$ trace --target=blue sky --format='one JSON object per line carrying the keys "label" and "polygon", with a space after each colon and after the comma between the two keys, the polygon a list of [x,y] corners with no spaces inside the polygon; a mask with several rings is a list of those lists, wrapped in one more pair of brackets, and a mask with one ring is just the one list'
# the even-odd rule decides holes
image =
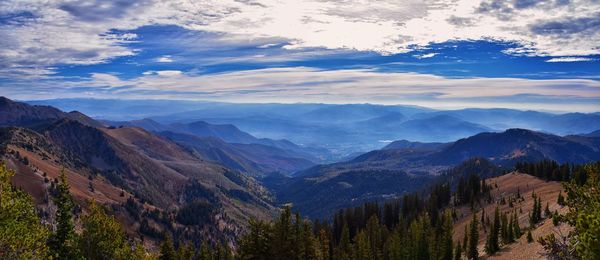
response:
{"label": "blue sky", "polygon": [[467,0],[388,1],[332,0],[282,1],[266,0],[208,1],[179,0],[161,1],[148,0],[140,1],[28,1],[8,0],[0,3],[0,94],[17,99],[40,99],[82,97],[109,98],[213,100],[235,102],[298,102],[412,104],[438,108],[497,107],[559,111],[600,111],[600,5],[597,1]]}

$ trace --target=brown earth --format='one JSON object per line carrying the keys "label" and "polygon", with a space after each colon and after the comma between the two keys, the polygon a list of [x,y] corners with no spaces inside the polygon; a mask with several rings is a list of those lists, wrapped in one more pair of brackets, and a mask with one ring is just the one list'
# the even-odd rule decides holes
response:
{"label": "brown earth", "polygon": [[[541,245],[536,242],[528,243],[526,239],[526,233],[529,226],[529,218],[528,214],[533,208],[533,200],[531,195],[534,191],[541,198],[542,206],[542,215],[543,219],[531,232],[535,241],[538,237],[547,235],[556,232],[566,233],[570,227],[563,224],[558,227],[554,226],[551,219],[546,217],[543,212],[547,203],[551,212],[556,211],[563,212],[567,209],[557,204],[557,200],[559,192],[564,192],[562,185],[558,182],[550,181],[546,181],[530,175],[516,172],[493,178],[487,179],[486,183],[492,186],[491,194],[494,201],[491,203],[483,206],[486,215],[492,222],[495,209],[497,206],[500,211],[509,213],[516,212],[523,235],[513,243],[501,246],[501,251],[492,256],[487,256],[484,251],[485,242],[487,238],[487,234],[480,225],[479,240],[479,247],[480,257],[491,259],[544,259]],[[469,205],[457,208],[458,219],[455,223],[453,240],[462,242],[465,226],[471,222],[472,214]],[[516,196],[519,191],[524,200],[522,201],[516,200],[511,208],[508,202],[509,198]],[[482,209],[479,207],[477,214],[478,221],[481,222]],[[507,203],[501,204],[499,201],[504,197]]]}

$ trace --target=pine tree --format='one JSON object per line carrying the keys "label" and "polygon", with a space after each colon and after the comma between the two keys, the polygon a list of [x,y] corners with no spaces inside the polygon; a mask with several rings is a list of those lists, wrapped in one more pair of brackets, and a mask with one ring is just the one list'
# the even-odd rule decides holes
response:
{"label": "pine tree", "polygon": [[514,227],[513,229],[514,224],[512,216],[511,216],[510,220],[508,220],[509,223],[507,229],[507,242],[510,243],[514,242],[514,231],[513,233]]}
{"label": "pine tree", "polygon": [[120,224],[114,218],[107,215],[104,211],[101,206],[97,205],[95,201],[91,201],[89,209],[89,214],[82,217],[82,224],[83,230],[79,243],[80,251],[85,259],[131,259],[133,253],[131,245],[129,244]]}
{"label": "pine tree", "polygon": [[[209,245],[206,241],[203,241],[200,248],[198,255],[198,259],[201,260],[211,260],[212,258],[212,254],[211,249]],[[267,259],[265,258],[256,257],[252,258],[245,258],[242,254],[242,258],[245,259]]]}
{"label": "pine tree", "polygon": [[455,249],[454,254],[454,258],[452,259],[456,260],[460,260],[462,257],[462,247],[460,242],[458,242]]}
{"label": "pine tree", "polygon": [[180,260],[193,259],[195,256],[195,250],[193,246],[189,243],[185,243],[184,245],[180,245],[177,251],[177,259]]}
{"label": "pine tree", "polygon": [[533,242],[533,237],[531,231],[532,230],[528,230],[527,235],[527,242],[529,243]]}
{"label": "pine tree", "polygon": [[514,237],[518,239],[519,238],[521,237],[522,233],[517,216],[516,212],[514,212],[513,215],[514,220],[513,225],[513,227]]}
{"label": "pine tree", "polygon": [[443,216],[442,229],[442,242],[440,246],[441,250],[440,259],[447,260],[451,260],[453,255],[453,239],[452,241],[453,233],[453,224],[451,215],[450,211],[447,210]]}
{"label": "pine tree", "polygon": [[161,243],[159,260],[177,260],[177,254],[173,245],[173,241],[170,235],[168,233],[165,237],[164,241]]}
{"label": "pine tree", "polygon": [[10,179],[15,173],[7,169],[3,163],[0,163],[0,258],[5,259],[48,259],[49,253],[46,243],[49,233],[46,227],[42,225],[36,211],[31,197],[23,191],[12,186]]}
{"label": "pine tree", "polygon": [[499,249],[498,237],[500,228],[499,226],[500,224],[499,210],[497,206],[494,213],[494,223],[493,221],[492,226],[490,229],[486,243],[485,248],[486,253],[490,254],[491,255],[496,253]]}
{"label": "pine tree", "polygon": [[468,226],[470,225],[465,225],[463,238],[463,250],[466,254],[467,251],[468,241]]}
{"label": "pine tree", "polygon": [[[240,242],[240,256],[244,259],[268,259],[271,254],[272,238],[272,230],[270,225],[262,221],[254,220],[250,220],[249,222],[247,235],[243,237]],[[201,254],[205,254],[208,249],[208,245],[203,243]]]}
{"label": "pine tree", "polygon": [[77,240],[78,238],[74,228],[73,215],[73,210],[75,205],[72,197],[70,193],[70,189],[64,169],[62,169],[59,177],[60,181],[57,187],[57,194],[53,201],[57,205],[56,221],[57,219],[56,231],[50,238],[49,245],[53,255],[58,259],[76,259],[81,257],[78,249]]}
{"label": "pine tree", "polygon": [[509,243],[508,238],[509,229],[508,228],[508,222],[507,217],[505,213],[501,213],[501,225],[500,232],[503,244],[507,244]]}
{"label": "pine tree", "polygon": [[477,249],[479,237],[478,228],[478,224],[477,213],[473,214],[473,218],[470,225],[469,236],[469,242],[467,254],[468,259],[478,259],[478,249]]}
{"label": "pine tree", "polygon": [[565,199],[563,195],[562,196],[562,192],[560,192],[557,199],[557,204],[561,206],[564,206],[565,204]]}
{"label": "pine tree", "polygon": [[319,234],[319,242],[320,254],[322,259],[330,259],[330,240],[326,230],[324,229],[320,229]]}
{"label": "pine tree", "polygon": [[350,259],[351,248],[350,239],[349,229],[347,223],[344,223],[342,230],[342,232],[340,242],[337,248],[337,259]]}

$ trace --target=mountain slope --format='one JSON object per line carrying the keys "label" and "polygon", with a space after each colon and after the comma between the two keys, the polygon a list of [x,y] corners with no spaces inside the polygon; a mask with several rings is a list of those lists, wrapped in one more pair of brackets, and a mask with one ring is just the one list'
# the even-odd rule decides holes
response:
{"label": "mountain slope", "polygon": [[[562,185],[558,182],[543,180],[530,175],[519,173],[510,173],[498,177],[486,179],[486,183],[493,185],[495,188],[491,190],[492,203],[484,203],[483,207],[485,212],[486,216],[493,220],[493,214],[496,207],[499,207],[500,212],[517,213],[517,218],[522,231],[530,225],[528,216],[533,208],[533,200],[530,193],[534,192],[539,196],[544,207],[547,203],[551,212],[558,211],[562,213],[568,209],[557,204],[558,194],[562,192],[564,197]],[[542,247],[539,243],[535,242],[528,243],[524,234],[514,242],[506,246],[499,252],[492,256],[485,256],[491,259],[546,259],[539,253],[543,251]],[[461,241],[464,234],[465,226],[469,224],[472,218],[472,212],[469,205],[465,205],[456,209],[458,218],[454,225],[454,241]],[[550,234],[559,230],[563,232],[568,232],[568,227],[564,224],[558,227],[553,226],[551,218],[545,218],[540,225],[533,228],[532,233],[534,239]],[[484,256],[484,246],[489,232],[482,230],[480,224],[479,237],[479,248],[480,256]],[[506,201],[516,197],[521,193],[522,199],[516,200],[512,203],[513,207],[508,203],[500,203],[503,197]],[[482,213],[482,209],[477,209],[478,218],[481,218]]]}
{"label": "mountain slope", "polygon": [[304,154],[298,154],[294,152],[260,144],[229,144],[217,138],[211,137],[200,137],[193,135],[170,132],[161,132],[160,135],[168,138],[174,141],[198,154],[202,157],[217,162],[219,162],[228,167],[235,169],[254,175],[262,175],[274,172],[282,172],[287,173],[305,169],[315,164],[306,159]]}
{"label": "mountain slope", "polygon": [[[211,238],[234,239],[231,235],[240,233],[249,218],[265,219],[273,215],[276,210],[270,205],[268,192],[261,185],[242,173],[198,157],[174,142],[141,129],[128,127],[116,128],[92,127],[99,124],[86,117],[87,125],[73,120],[64,114],[53,109],[41,108],[18,103],[10,106],[36,113],[23,113],[29,117],[16,122],[14,118],[3,118],[0,124],[5,125],[20,122],[35,126],[31,129],[16,127],[0,128],[0,153],[17,171],[17,176],[30,176],[20,179],[22,185],[39,187],[30,190],[34,192],[40,188],[47,189],[47,186],[36,186],[23,180],[33,180],[42,176],[57,176],[61,168],[65,167],[72,184],[72,192],[80,198],[79,202],[83,203],[88,199],[96,199],[119,209],[127,196],[132,196],[138,204],[158,209],[165,212],[177,212],[195,205],[199,202],[209,205],[206,218],[195,220],[194,224],[177,219],[177,225],[185,225],[186,232],[199,232]],[[125,215],[124,219],[138,224],[131,227],[136,232],[139,227],[140,215]],[[158,227],[171,228],[157,222]],[[52,111],[47,115],[43,114],[45,110]]]}

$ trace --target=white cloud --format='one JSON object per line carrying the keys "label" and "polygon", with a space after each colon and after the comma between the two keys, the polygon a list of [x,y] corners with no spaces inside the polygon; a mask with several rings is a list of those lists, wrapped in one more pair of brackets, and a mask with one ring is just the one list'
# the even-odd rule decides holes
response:
{"label": "white cloud", "polygon": [[111,58],[135,54],[137,50],[127,47],[122,44],[138,39],[132,34],[120,34],[118,30],[127,30],[146,25],[165,24],[182,26],[187,29],[221,33],[236,41],[269,38],[287,39],[289,43],[285,48],[292,49],[312,47],[374,51],[384,54],[407,52],[421,46],[453,40],[491,40],[515,42],[521,45],[505,52],[515,55],[557,56],[583,56],[599,54],[600,30],[600,2],[592,0],[550,1],[448,0],[415,0],[405,1],[389,0],[375,1],[353,0],[342,1],[336,0],[261,0],[253,1],[217,0],[195,1],[184,0],[100,1],[39,1],[5,0],[0,3],[0,14],[11,14],[11,21],[0,24],[0,68],[4,74],[19,71],[39,71],[55,64],[91,64],[105,62]]}
{"label": "white cloud", "polygon": [[4,85],[13,93],[9,93],[20,99],[43,98],[73,96],[73,88],[87,87],[87,93],[94,93],[94,97],[103,98],[110,98],[117,94],[122,98],[164,98],[237,102],[274,102],[293,103],[298,102],[408,104],[440,108],[483,107],[505,107],[510,108],[573,111],[600,111],[600,81],[584,79],[563,79],[541,80],[510,78],[448,78],[429,74],[409,73],[387,73],[361,69],[333,70],[322,70],[304,67],[290,67],[241,71],[213,74],[182,73],[181,71],[149,71],[138,77],[124,80],[110,74],[94,74],[86,80],[38,83],[38,89],[52,91],[39,94],[16,86]]}
{"label": "white cloud", "polygon": [[183,72],[178,70],[162,70],[160,71],[148,71],[141,73],[144,75],[156,75],[166,77],[173,77],[178,76],[183,74]]}
{"label": "white cloud", "polygon": [[440,53],[426,53],[428,54],[415,55],[413,56],[419,59],[431,58],[437,55],[438,54]]}
{"label": "white cloud", "polygon": [[174,61],[170,55],[166,55],[161,57],[160,57],[156,59],[157,62],[164,63],[169,63],[174,62]]}
{"label": "white cloud", "polygon": [[545,61],[546,62],[551,62],[549,63],[558,62],[582,62],[589,61],[593,61],[596,59],[581,57],[555,57],[557,58],[552,58]]}

